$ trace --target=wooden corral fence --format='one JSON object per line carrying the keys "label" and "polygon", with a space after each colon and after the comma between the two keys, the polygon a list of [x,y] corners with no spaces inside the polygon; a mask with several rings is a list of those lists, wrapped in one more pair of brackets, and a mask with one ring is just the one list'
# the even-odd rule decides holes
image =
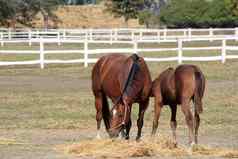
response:
{"label": "wooden corral fence", "polygon": [[[144,30],[140,32],[142,29],[137,30],[131,29],[129,34],[121,35],[118,31],[116,36],[112,29],[107,30],[100,30],[101,35],[95,32],[99,30],[80,30],[84,32],[80,36],[76,35],[70,36],[65,32],[65,36],[61,36],[61,32],[54,32],[55,30],[49,31],[35,31],[39,33],[34,35],[33,31],[25,37],[25,32],[18,31],[18,34],[7,32],[12,35],[5,36],[5,31],[2,35],[2,39],[0,38],[1,47],[0,48],[0,54],[38,54],[40,59],[28,61],[0,61],[0,66],[13,65],[26,65],[39,64],[42,69],[44,68],[45,64],[80,63],[84,63],[85,68],[90,63],[95,63],[98,58],[90,58],[90,55],[113,53],[130,53],[155,52],[176,52],[176,56],[172,57],[145,57],[146,61],[154,62],[169,61],[176,61],[181,64],[184,61],[220,61],[223,63],[228,59],[234,59],[238,58],[238,52],[237,39],[238,41],[237,28],[229,30],[230,34],[233,30],[233,34],[215,35],[214,33],[216,29],[208,29],[210,34],[205,36],[200,34],[195,36],[196,35],[189,34],[195,31],[191,29],[180,29],[184,33],[182,36],[178,34],[167,34],[172,30],[166,30],[166,37],[160,34],[161,30]],[[63,50],[59,49],[54,50],[45,48],[46,45],[55,43],[59,45],[67,43],[72,44],[83,44],[83,49],[71,50],[72,49]],[[27,45],[31,45],[35,43],[39,44],[39,49],[33,50],[24,50],[4,49],[4,46],[11,43],[19,43]],[[84,58],[72,59],[70,60],[46,59],[44,55],[51,54],[64,54],[66,57],[68,53],[71,54],[82,54]],[[106,48],[102,49],[96,48],[89,48],[90,44],[130,44],[131,47],[127,48],[117,47],[119,48]],[[164,47],[150,48],[138,47],[142,44],[157,44],[174,43],[173,47]],[[220,51],[219,55],[200,56],[200,52],[205,50],[208,51]],[[191,51],[198,52],[198,56],[191,57],[182,55],[186,51]],[[208,46],[202,46],[194,47],[186,44],[192,42],[195,44],[201,42],[208,43]],[[217,41],[220,45],[209,45],[209,43]],[[151,31],[155,31],[157,36],[153,35]],[[104,31],[110,32],[110,34],[104,34]],[[127,34],[129,31],[125,29]],[[202,31],[206,29],[198,29]]]}
{"label": "wooden corral fence", "polygon": [[113,41],[122,40],[157,40],[161,41],[182,38],[215,38],[229,36],[238,36],[238,28],[218,28],[196,29],[187,28],[185,29],[125,29],[121,28],[117,29],[49,29],[45,30],[41,29],[22,29],[0,28],[0,40],[25,39],[29,40],[42,37],[47,38],[52,38],[60,40],[72,39],[77,40],[82,40],[86,39],[93,40],[105,40],[109,41],[109,40]]}

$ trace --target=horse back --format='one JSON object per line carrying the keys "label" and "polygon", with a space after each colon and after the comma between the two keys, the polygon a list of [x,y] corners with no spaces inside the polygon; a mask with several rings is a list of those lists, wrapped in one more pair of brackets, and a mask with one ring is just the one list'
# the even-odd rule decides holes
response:
{"label": "horse back", "polygon": [[166,105],[171,104],[176,102],[176,92],[175,85],[174,74],[174,70],[173,68],[169,68],[164,71],[153,81],[152,86],[152,96],[156,97],[158,100],[163,102],[163,105]]}
{"label": "horse back", "polygon": [[[130,69],[133,63],[133,59],[127,56],[120,54],[112,54],[101,57],[94,66],[93,68],[92,75],[92,86],[93,92],[98,92],[102,91],[109,97],[114,101],[120,96],[123,94],[123,90],[130,71]],[[139,100],[137,99],[143,100],[144,98],[148,98],[150,92],[151,84],[151,79],[149,71],[147,66],[143,58],[140,57],[138,61],[139,66],[139,70],[135,75],[131,84],[128,89],[127,96],[132,97],[134,100]],[[139,98],[138,96],[139,92],[140,94]],[[137,98],[134,99],[135,96]]]}
{"label": "horse back", "polygon": [[[197,66],[193,65],[181,65],[175,69],[175,78],[176,88],[177,98],[179,102],[177,103],[181,104],[181,101],[183,97],[189,98],[193,98],[196,92],[196,91],[200,91],[202,95],[203,96],[205,85],[205,80],[204,76],[201,71]],[[199,81],[201,80],[203,86],[200,87],[204,89],[197,88],[201,86],[199,85],[198,84],[198,79]],[[202,77],[201,78],[201,79],[198,78]]]}

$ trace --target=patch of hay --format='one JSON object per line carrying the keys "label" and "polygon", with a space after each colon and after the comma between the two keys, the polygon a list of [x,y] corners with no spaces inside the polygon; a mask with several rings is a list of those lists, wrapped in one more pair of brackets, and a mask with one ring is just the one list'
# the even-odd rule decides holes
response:
{"label": "patch of hay", "polygon": [[159,137],[157,138],[146,138],[138,142],[132,140],[128,141],[116,139],[116,140],[109,139],[99,140],[86,140],[81,142],[77,144],[69,145],[65,146],[65,145],[58,147],[58,150],[62,150],[66,153],[76,155],[82,157],[108,158],[118,158],[139,157],[162,156],[186,156],[190,155],[199,156],[213,156],[217,157],[238,158],[238,150],[233,150],[218,148],[210,148],[205,146],[199,145],[194,146],[191,152],[188,151],[188,147],[186,148],[181,146],[177,148],[174,143],[170,139],[166,137]]}
{"label": "patch of hay", "polygon": [[182,148],[175,148],[175,147],[172,141],[168,139],[161,139],[159,140],[155,139],[147,138],[145,139],[144,139],[139,142],[137,142],[133,140],[129,141],[121,140],[113,140],[109,139],[101,140],[97,140],[83,141],[78,144],[68,145],[70,146],[64,146],[63,150],[68,154],[73,154],[82,157],[88,156],[97,157],[121,158],[130,157],[147,157],[159,155],[162,156],[179,156],[186,155],[188,154],[186,150]]}
{"label": "patch of hay", "polygon": [[238,158],[238,150],[233,150],[218,148],[213,148],[205,146],[197,145],[193,147],[193,154],[198,155],[203,155],[214,156],[221,157],[234,158]]}
{"label": "patch of hay", "polygon": [[24,143],[20,143],[13,139],[1,138],[0,139],[0,145],[17,145],[22,144]]}

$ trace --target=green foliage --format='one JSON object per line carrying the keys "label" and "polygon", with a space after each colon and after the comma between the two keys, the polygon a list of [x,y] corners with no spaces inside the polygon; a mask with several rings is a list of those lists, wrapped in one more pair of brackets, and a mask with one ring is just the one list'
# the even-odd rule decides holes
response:
{"label": "green foliage", "polygon": [[160,19],[161,22],[169,27],[173,28],[174,27],[182,28],[187,27],[198,27],[196,28],[205,27],[233,27],[238,26],[238,17],[234,16],[231,11],[231,10],[226,7],[226,4],[224,0],[214,0],[210,1],[204,0],[171,0],[170,4],[163,8],[161,12]]}
{"label": "green foliage", "polygon": [[232,11],[233,15],[238,16],[238,1],[236,0],[224,0],[225,2],[226,7],[230,10]]}
{"label": "green foliage", "polygon": [[117,17],[124,17],[126,23],[129,19],[134,19],[138,17],[139,12],[140,8],[142,8],[144,4],[144,0],[138,0],[134,1],[130,0],[122,0],[124,1],[118,0],[109,0],[106,2],[107,10],[111,12]]}
{"label": "green foliage", "polygon": [[44,18],[46,17],[50,18],[54,21],[55,20],[56,22],[57,18],[53,12],[60,4],[63,4],[63,0],[15,0],[0,0],[0,24],[4,25],[5,24],[13,22],[13,23],[18,22],[25,25],[31,25],[31,22],[38,12],[42,14]]}
{"label": "green foliage", "polygon": [[144,11],[140,11],[139,14],[138,19],[139,17],[139,24],[142,24],[140,25],[144,24],[146,27],[147,28],[153,27],[159,25],[159,18],[158,16],[153,14],[151,11],[147,10],[142,10]]}

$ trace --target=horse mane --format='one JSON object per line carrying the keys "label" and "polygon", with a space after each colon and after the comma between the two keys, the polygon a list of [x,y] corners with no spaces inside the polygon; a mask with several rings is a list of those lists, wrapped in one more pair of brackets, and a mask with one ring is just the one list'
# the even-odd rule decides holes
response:
{"label": "horse mane", "polygon": [[132,87],[133,81],[134,80],[137,73],[140,69],[140,67],[138,63],[139,59],[140,59],[138,55],[136,54],[131,55],[129,58],[131,58],[133,62],[130,68],[129,73],[126,79],[125,83],[123,87],[121,96],[119,97],[118,98],[116,102],[116,103],[123,102],[121,101],[123,96],[123,95],[128,94],[126,95],[131,94],[128,92],[130,92]]}
{"label": "horse mane", "polygon": [[131,85],[132,85],[133,79],[134,79],[136,74],[140,69],[140,67],[138,63],[139,57],[137,54],[133,54],[130,58],[132,58],[133,62],[133,63],[132,65],[129,73],[125,84],[123,89],[123,93],[121,94],[128,93],[129,90]]}

